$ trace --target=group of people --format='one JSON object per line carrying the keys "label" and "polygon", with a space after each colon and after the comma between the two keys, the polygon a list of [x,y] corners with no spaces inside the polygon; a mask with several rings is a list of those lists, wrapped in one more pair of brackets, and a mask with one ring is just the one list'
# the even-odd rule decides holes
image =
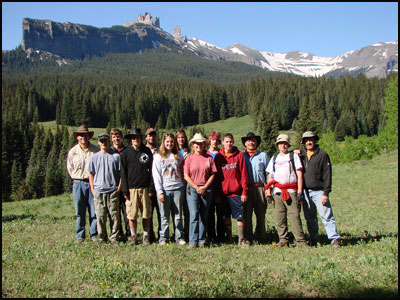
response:
{"label": "group of people", "polygon": [[[95,133],[82,124],[73,134],[79,143],[68,152],[67,169],[73,181],[73,196],[77,219],[76,228],[76,240],[81,243],[85,238],[86,209],[89,213],[90,236],[93,241],[116,243],[120,241],[127,241],[132,245],[138,244],[138,221],[140,211],[143,227],[142,244],[157,243],[164,245],[172,241],[190,248],[205,247],[212,243],[233,243],[232,230],[232,218],[237,220],[238,245],[243,247],[255,242],[267,243],[265,220],[268,203],[274,206],[277,232],[279,237],[278,247],[289,246],[288,215],[297,247],[308,247],[318,244],[318,213],[334,248],[340,248],[340,239],[329,199],[332,177],[329,155],[318,147],[318,135],[308,131],[302,135],[303,150],[288,151],[291,145],[288,135],[280,134],[275,143],[279,152],[270,159],[267,154],[257,149],[262,139],[251,131],[241,139],[246,151],[241,152],[234,144],[234,136],[228,133],[222,136],[219,131],[211,131],[207,139],[200,133],[196,133],[189,141],[184,130],[164,134],[158,147],[156,130],[150,127],[143,135],[140,128],[131,129],[124,137],[132,143],[124,147],[122,131],[113,127],[109,134],[98,134],[98,147],[89,142]],[[301,222],[300,213],[303,208],[310,239],[306,241]],[[253,232],[253,211],[256,217],[256,226]],[[155,209],[158,222],[152,222]],[[107,222],[109,218],[110,235],[107,234]],[[171,216],[173,229],[169,229]],[[159,224],[156,232],[153,223]],[[175,234],[170,237],[170,231]]]}

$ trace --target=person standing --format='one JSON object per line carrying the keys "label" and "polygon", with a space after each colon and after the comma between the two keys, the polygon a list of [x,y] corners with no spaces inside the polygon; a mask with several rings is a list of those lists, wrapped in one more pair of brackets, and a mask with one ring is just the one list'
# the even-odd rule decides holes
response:
{"label": "person standing", "polygon": [[[127,217],[126,210],[125,199],[122,193],[120,191],[119,196],[119,204],[120,218],[121,220],[120,225],[119,232],[124,241],[130,236],[130,232],[129,221]],[[110,133],[112,144],[110,148],[110,149],[116,153],[121,154],[126,148],[123,144],[123,135],[121,130],[117,128],[111,128]],[[125,234],[123,234],[123,229],[122,220],[124,221],[125,227]],[[111,227],[112,229],[112,224]]]}
{"label": "person standing", "polygon": [[206,236],[207,226],[208,207],[212,196],[212,182],[217,171],[213,160],[210,156],[206,154],[205,148],[206,140],[201,133],[196,133],[190,141],[190,145],[192,149],[192,153],[186,158],[184,165],[184,177],[188,183],[187,190],[187,199],[190,216],[189,239],[189,248],[194,248],[198,246],[203,247],[207,246]]}
{"label": "person standing", "polygon": [[340,236],[337,231],[337,228],[331,204],[329,200],[329,193],[331,192],[332,178],[331,162],[328,154],[324,151],[320,149],[317,143],[319,136],[309,130],[302,135],[302,143],[305,148],[301,150],[300,158],[302,159],[304,167],[304,194],[306,203],[304,203],[304,214],[310,236],[310,245],[316,245],[318,240],[318,229],[317,210],[327,233],[328,238],[331,242],[334,248],[340,248]]}
{"label": "person standing", "polygon": [[[209,242],[215,242],[220,243],[224,241],[225,237],[223,214],[221,199],[218,194],[219,193],[214,192],[210,204],[208,216],[207,235]],[[211,156],[215,163],[215,158],[220,155],[218,146],[221,144],[221,133],[218,131],[211,131],[208,138],[209,140],[209,148],[206,153]],[[213,180],[213,191],[218,191],[218,180]],[[217,219],[217,224],[215,222]]]}
{"label": "person standing", "polygon": [[232,134],[229,133],[224,135],[222,143],[224,144],[220,151],[220,156],[215,158],[218,171],[218,177],[222,186],[222,193],[220,190],[221,197],[223,197],[222,204],[224,207],[224,223],[227,235],[228,242],[232,242],[232,232],[231,217],[237,220],[238,234],[239,239],[237,245],[241,247],[250,245],[248,240],[244,237],[244,231],[245,221],[243,209],[243,205],[247,201],[248,183],[248,176],[244,157],[243,155],[234,144],[234,139]]}
{"label": "person standing", "polygon": [[67,169],[69,174],[73,181],[73,190],[72,188],[76,218],[76,236],[77,242],[82,242],[85,238],[86,211],[87,209],[89,214],[90,234],[92,241],[96,241],[97,235],[97,224],[93,196],[90,188],[89,179],[89,161],[93,154],[99,151],[99,148],[89,142],[90,138],[93,136],[94,132],[88,130],[87,126],[81,125],[73,134],[79,143],[69,150],[67,158]]}
{"label": "person standing", "polygon": [[266,198],[271,196],[271,189],[273,189],[273,195],[275,210],[276,225],[279,237],[279,243],[275,246],[282,247],[289,246],[289,236],[287,220],[287,215],[289,215],[291,225],[293,228],[293,234],[295,238],[297,246],[304,247],[309,247],[305,239],[300,216],[300,206],[303,184],[302,167],[300,159],[298,155],[288,151],[290,144],[289,136],[285,134],[280,134],[275,143],[279,149],[279,153],[272,158],[269,163],[267,168],[268,176],[268,183],[265,187]]}
{"label": "person standing", "polygon": [[265,223],[265,218],[267,207],[265,196],[264,187],[267,182],[267,171],[266,171],[269,161],[268,155],[266,153],[258,151],[257,148],[260,144],[261,138],[250,131],[246,136],[241,138],[242,142],[245,147],[245,151],[243,153],[245,159],[248,176],[248,198],[244,205],[244,217],[246,221],[245,226],[245,236],[250,241],[254,241],[253,234],[252,219],[253,209],[256,216],[256,238],[259,243],[265,243],[267,239]]}
{"label": "person standing", "polygon": [[149,234],[151,211],[151,201],[149,197],[149,188],[153,186],[152,173],[152,163],[153,159],[151,151],[142,143],[143,135],[140,129],[141,128],[132,129],[125,137],[131,141],[131,146],[126,148],[121,155],[121,190],[126,200],[127,214],[129,221],[131,235],[127,240],[132,244],[137,244],[137,222],[139,209],[141,211],[143,228],[143,244],[147,245],[150,244]]}
{"label": "person standing", "polygon": [[185,245],[182,220],[182,202],[184,190],[183,179],[183,174],[182,170],[184,159],[181,153],[177,149],[174,139],[174,135],[166,132],[163,136],[159,150],[154,156],[152,171],[155,187],[159,203],[161,218],[161,226],[159,244],[164,245],[168,243],[169,235],[169,226],[170,212],[172,212],[175,232],[175,241],[180,245]]}
{"label": "person standing", "polygon": [[89,181],[92,192],[94,196],[95,209],[97,220],[97,227],[99,239],[100,242],[107,242],[108,240],[106,225],[108,216],[110,216],[111,231],[110,238],[109,237],[111,244],[115,244],[120,237],[119,190],[120,192],[120,155],[114,151],[110,151],[110,137],[106,134],[100,134],[98,137],[98,143],[100,150],[91,157],[89,164]]}
{"label": "person standing", "polygon": [[[188,140],[188,139],[186,134],[184,130],[177,130],[175,136],[175,142],[178,148],[178,150],[183,156],[185,160],[190,154],[191,150],[189,147]],[[184,225],[183,223],[185,240],[187,243],[189,240],[189,226],[190,222],[189,211],[186,197],[186,193],[185,191],[183,194],[183,207]],[[185,179],[184,182],[184,190],[186,191],[187,183]]]}
{"label": "person standing", "polygon": [[[153,189],[149,190],[149,194],[152,206],[151,208],[150,229],[150,242],[154,242],[159,240],[159,233],[161,229],[161,218],[159,204],[157,198],[156,191]],[[157,143],[157,134],[155,129],[153,128],[148,128],[145,133],[146,146],[151,150],[153,157],[153,159],[158,150]],[[154,230],[153,217],[154,209],[156,209],[157,217],[157,229],[158,227],[157,235],[157,239]]]}

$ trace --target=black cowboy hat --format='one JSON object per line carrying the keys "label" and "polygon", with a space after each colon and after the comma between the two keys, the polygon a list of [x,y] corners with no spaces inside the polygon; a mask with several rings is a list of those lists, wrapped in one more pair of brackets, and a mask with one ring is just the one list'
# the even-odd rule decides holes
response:
{"label": "black cowboy hat", "polygon": [[253,138],[255,138],[257,141],[257,146],[259,146],[261,142],[261,137],[254,134],[255,133],[249,132],[246,136],[241,138],[243,145],[245,145],[245,142],[250,139]]}
{"label": "black cowboy hat", "polygon": [[132,136],[138,136],[143,137],[143,135],[140,128],[133,128],[135,129],[130,129],[130,131],[123,137],[127,139],[131,139]]}

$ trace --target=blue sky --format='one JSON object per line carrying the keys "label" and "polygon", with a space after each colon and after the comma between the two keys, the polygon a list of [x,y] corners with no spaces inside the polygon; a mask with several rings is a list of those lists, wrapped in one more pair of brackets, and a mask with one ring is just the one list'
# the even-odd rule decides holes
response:
{"label": "blue sky", "polygon": [[332,57],[379,42],[389,42],[398,40],[398,2],[357,2],[339,3],[283,2],[279,3],[263,2],[191,2],[89,2],[2,2],[2,50],[12,50],[22,43],[22,19],[25,17],[37,19],[48,19],[58,22],[68,22],[100,27],[110,27],[114,25],[121,25],[128,21],[136,20],[138,14],[148,12],[154,17],[159,17],[161,28],[172,34],[175,25],[180,25],[182,34],[189,38],[195,37],[225,49],[236,42],[257,50],[278,53],[297,51],[308,52],[319,56]]}

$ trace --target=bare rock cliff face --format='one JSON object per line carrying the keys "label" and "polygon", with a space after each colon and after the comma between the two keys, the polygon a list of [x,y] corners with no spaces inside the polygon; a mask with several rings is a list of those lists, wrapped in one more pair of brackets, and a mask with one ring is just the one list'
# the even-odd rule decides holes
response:
{"label": "bare rock cliff face", "polygon": [[98,28],[91,26],[77,24],[73,24],[68,22],[60,23],[49,20],[38,20],[25,18],[23,21],[23,32],[22,49],[26,51],[29,49],[47,51],[64,58],[77,59],[81,59],[88,55],[95,55],[100,56],[109,53],[118,53],[135,52],[146,49],[156,48],[160,45],[172,45],[176,44],[174,38],[169,34],[154,26],[143,24],[135,24],[129,27],[119,26],[114,26],[110,28]]}

